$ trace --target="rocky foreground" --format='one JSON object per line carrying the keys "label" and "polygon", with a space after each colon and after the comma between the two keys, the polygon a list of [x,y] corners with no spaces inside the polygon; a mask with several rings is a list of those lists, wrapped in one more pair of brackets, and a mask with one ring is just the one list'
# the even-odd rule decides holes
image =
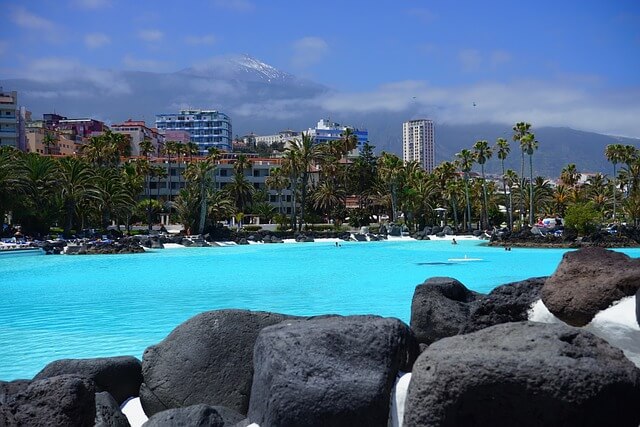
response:
{"label": "rocky foreground", "polygon": [[[255,422],[261,426],[596,426],[609,425],[637,427],[640,423],[640,369],[625,356],[634,354],[640,332],[640,260],[599,248],[588,248],[566,254],[554,275],[500,286],[487,295],[472,292],[453,278],[432,278],[417,287],[412,301],[410,326],[397,319],[374,316],[335,316],[299,317],[242,310],[221,310],[202,313],[177,326],[163,341],[146,349],[141,361],[131,356],[53,361],[31,380],[0,382],[0,425],[49,426],[129,426],[120,406],[137,396],[148,418],[146,426],[196,425],[245,426]],[[635,296],[635,324],[630,328],[631,348],[617,348],[583,328],[614,302]],[[528,321],[530,308],[540,300],[563,323],[549,324]]]}

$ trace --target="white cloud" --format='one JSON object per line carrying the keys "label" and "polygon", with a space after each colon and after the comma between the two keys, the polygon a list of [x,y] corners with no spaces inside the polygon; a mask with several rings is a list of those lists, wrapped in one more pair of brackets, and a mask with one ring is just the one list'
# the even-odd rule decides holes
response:
{"label": "white cloud", "polygon": [[414,8],[407,10],[407,13],[417,18],[424,23],[430,23],[437,19],[437,15],[431,11],[425,8]]}
{"label": "white cloud", "polygon": [[73,3],[78,6],[87,9],[98,9],[111,6],[111,0],[74,0]]}
{"label": "white cloud", "polygon": [[139,71],[151,71],[156,72],[167,71],[171,65],[169,63],[152,59],[147,59],[135,57],[129,54],[128,54],[123,57],[122,63],[127,69]]}
{"label": "white cloud", "polygon": [[510,124],[524,120],[532,123],[536,126],[568,126],[576,129],[623,136],[640,137],[640,122],[635,118],[640,117],[640,90],[622,90],[618,92],[608,92],[583,86],[569,86],[566,82],[520,81],[501,83],[486,82],[470,86],[442,87],[433,86],[421,81],[404,81],[383,85],[372,91],[353,93],[332,93],[313,100],[313,104],[328,111],[349,113],[398,112],[406,110],[418,103],[422,109],[440,123],[471,124],[488,122]]}
{"label": "white cloud", "polygon": [[478,70],[482,62],[482,59],[479,51],[472,49],[465,49],[458,52],[458,60],[463,70],[468,72]]}
{"label": "white cloud", "polygon": [[163,32],[159,30],[155,29],[146,29],[144,30],[140,30],[138,33],[139,38],[140,38],[145,41],[150,42],[156,42],[161,40],[164,36]]}
{"label": "white cloud", "polygon": [[305,112],[305,108],[313,107],[313,101],[296,99],[286,99],[284,100],[271,100],[258,103],[244,103],[232,109],[231,111],[233,115],[269,119],[287,120],[302,116]]}
{"label": "white cloud", "polygon": [[7,8],[9,19],[17,26],[25,30],[25,34],[41,43],[59,44],[65,37],[66,29],[50,20],[29,11],[25,8],[20,6],[16,7],[5,7],[4,9],[0,5],[0,9],[3,13]]}
{"label": "white cloud", "polygon": [[214,35],[210,34],[206,35],[196,36],[186,36],[185,38],[185,42],[192,45],[212,45],[216,43],[217,39]]}
{"label": "white cloud", "polygon": [[499,66],[509,62],[511,60],[511,56],[507,51],[501,50],[496,50],[491,52],[489,61],[492,67],[499,67]]}
{"label": "white cloud", "polygon": [[105,34],[101,33],[92,33],[85,35],[84,40],[85,45],[90,49],[95,49],[101,47],[110,43],[111,41],[109,37]]}
{"label": "white cloud", "polygon": [[236,12],[252,12],[255,8],[254,3],[248,0],[214,0],[213,3],[216,7],[229,10]]}
{"label": "white cloud", "polygon": [[[116,72],[92,68],[70,59],[57,57],[52,57],[35,60],[28,64],[28,68],[22,73],[23,77],[29,79],[43,83],[54,84],[62,86],[70,86],[74,88],[65,89],[64,91],[73,91],[84,90],[90,92],[86,85],[92,86],[99,94],[110,95],[118,95],[131,93],[131,89],[126,81]],[[74,87],[79,87],[82,89],[78,89]]]}
{"label": "white cloud", "polygon": [[32,13],[28,11],[22,7],[17,7],[13,9],[11,16],[12,21],[17,25],[23,28],[33,30],[48,31],[52,31],[55,29],[55,25],[50,21]]}
{"label": "white cloud", "polygon": [[291,62],[294,67],[299,68],[307,68],[323,60],[329,51],[329,47],[325,40],[319,37],[305,37],[295,41],[293,44],[293,49],[294,53]]}

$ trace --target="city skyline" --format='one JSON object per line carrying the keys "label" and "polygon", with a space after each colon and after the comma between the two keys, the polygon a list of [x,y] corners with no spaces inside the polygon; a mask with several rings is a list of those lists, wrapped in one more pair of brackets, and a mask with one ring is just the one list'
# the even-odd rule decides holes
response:
{"label": "city skyline", "polygon": [[[53,92],[36,94],[43,103],[59,94],[54,90],[70,80],[80,80],[110,97],[124,96],[132,88],[121,72],[141,71],[164,73],[215,65],[224,56],[245,53],[283,71],[326,86],[329,90],[318,97],[285,100],[277,107],[292,114],[307,105],[343,115],[411,111],[443,123],[513,123],[524,119],[538,126],[568,126],[576,129],[640,138],[640,47],[640,5],[636,2],[537,2],[535,8],[500,1],[484,2],[428,2],[406,1],[394,6],[357,1],[346,4],[273,1],[266,4],[248,0],[192,2],[186,7],[178,4],[141,2],[130,4],[116,0],[70,0],[57,3],[2,1],[8,18],[0,33],[0,81],[17,78],[49,83]],[[200,105],[196,107],[224,110],[239,120],[248,119],[265,107],[244,101],[236,105]],[[81,101],[96,91],[64,93]],[[224,93],[225,86],[218,83],[214,93]],[[284,114],[272,107],[271,114]],[[168,112],[163,106],[156,113]]]}

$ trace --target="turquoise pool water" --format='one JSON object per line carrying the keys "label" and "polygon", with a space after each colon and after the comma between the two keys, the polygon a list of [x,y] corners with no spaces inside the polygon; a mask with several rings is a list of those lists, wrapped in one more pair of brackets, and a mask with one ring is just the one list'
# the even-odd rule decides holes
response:
{"label": "turquoise pool water", "polygon": [[[145,254],[96,256],[1,256],[0,262],[0,381],[31,377],[52,360],[130,354],[140,358],[146,347],[159,341],[181,322],[202,311],[225,308],[239,308],[305,315],[332,313],[343,314],[374,314],[397,317],[408,323],[412,296],[416,285],[433,276],[452,276],[476,291],[487,292],[501,284],[531,277],[552,274],[565,250],[504,249],[487,247],[478,241],[461,241],[455,247],[446,241],[388,241],[390,242],[344,243],[337,249],[333,243],[258,245],[215,248],[168,249]],[[482,258],[482,261],[450,262],[449,258],[462,258]],[[638,258],[640,249],[624,251]]]}

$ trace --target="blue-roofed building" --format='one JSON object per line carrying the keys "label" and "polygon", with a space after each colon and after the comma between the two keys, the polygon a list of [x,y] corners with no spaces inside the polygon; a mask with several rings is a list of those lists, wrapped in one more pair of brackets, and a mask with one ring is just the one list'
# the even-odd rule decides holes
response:
{"label": "blue-roofed building", "polygon": [[207,154],[208,149],[213,147],[222,150],[231,152],[232,146],[232,129],[231,118],[227,115],[216,110],[181,110],[176,114],[160,114],[156,115],[156,126],[161,132],[177,130],[186,131],[190,134],[191,142],[198,144],[200,153]]}

